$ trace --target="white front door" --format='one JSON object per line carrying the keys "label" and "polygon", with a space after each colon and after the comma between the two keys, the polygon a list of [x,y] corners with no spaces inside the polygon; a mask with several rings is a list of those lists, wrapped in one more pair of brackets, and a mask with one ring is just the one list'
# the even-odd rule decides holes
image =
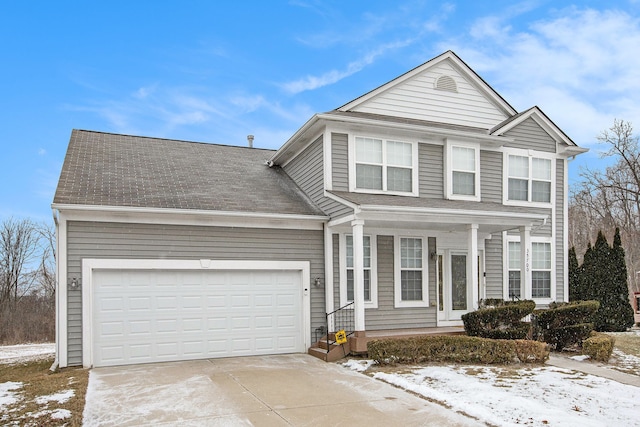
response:
{"label": "white front door", "polygon": [[[473,310],[473,294],[467,272],[468,255],[466,251],[460,250],[443,250],[438,253],[436,267],[436,271],[438,294],[438,324],[444,324],[451,322],[459,323],[463,314]],[[479,268],[479,287],[482,282],[483,268],[482,256],[479,256],[479,260],[478,264]]]}

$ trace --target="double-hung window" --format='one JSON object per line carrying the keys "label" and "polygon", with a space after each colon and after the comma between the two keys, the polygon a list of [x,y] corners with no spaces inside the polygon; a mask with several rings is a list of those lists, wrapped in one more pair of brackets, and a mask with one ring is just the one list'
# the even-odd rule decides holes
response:
{"label": "double-hung window", "polygon": [[[363,264],[364,286],[364,296],[365,306],[373,308],[377,307],[377,302],[376,277],[374,269],[375,257],[372,249],[372,237],[367,235],[363,237]],[[344,244],[343,248],[345,255],[343,259],[343,278],[344,286],[341,286],[341,293],[340,304],[344,305],[350,302],[354,301],[354,287],[355,283],[354,262],[354,256],[353,235],[344,235]]]}
{"label": "double-hung window", "polygon": [[522,247],[521,242],[512,237],[507,239],[506,244],[507,251],[506,274],[507,280],[505,291],[509,293],[505,298],[514,299],[519,299],[532,298],[538,300],[547,300],[551,298],[553,290],[552,271],[552,244],[548,241],[533,241],[527,254],[531,258],[527,260],[527,265],[530,270],[530,283],[524,283],[521,267],[522,266],[521,253]]}
{"label": "double-hung window", "polygon": [[508,155],[508,200],[511,201],[551,203],[552,172],[551,159],[514,155]]}
{"label": "double-hung window", "polygon": [[401,141],[364,137],[355,137],[355,167],[354,174],[355,190],[360,190],[378,192],[407,193],[411,194],[416,193],[417,183],[415,182],[416,156],[414,144]]}
{"label": "double-hung window", "polygon": [[449,199],[456,199],[480,201],[479,152],[478,147],[470,145],[459,145],[454,142],[447,141],[446,148],[446,194]]}
{"label": "double-hung window", "polygon": [[395,284],[395,302],[396,307],[412,307],[427,306],[428,302],[427,293],[426,272],[423,245],[424,240],[422,238],[410,237],[400,237],[396,239],[397,256],[396,257],[397,268]]}
{"label": "double-hung window", "polygon": [[521,261],[520,242],[510,241],[508,243],[508,299],[522,299],[521,272]]}
{"label": "double-hung window", "polygon": [[544,242],[532,242],[532,298],[551,298],[551,244]]}

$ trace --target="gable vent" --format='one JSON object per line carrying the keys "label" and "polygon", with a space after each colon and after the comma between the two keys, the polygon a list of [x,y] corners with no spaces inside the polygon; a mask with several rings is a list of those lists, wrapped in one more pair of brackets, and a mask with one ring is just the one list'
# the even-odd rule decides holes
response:
{"label": "gable vent", "polygon": [[452,77],[447,75],[444,75],[439,77],[436,81],[435,86],[436,89],[446,91],[453,92],[457,93],[457,86],[455,81]]}

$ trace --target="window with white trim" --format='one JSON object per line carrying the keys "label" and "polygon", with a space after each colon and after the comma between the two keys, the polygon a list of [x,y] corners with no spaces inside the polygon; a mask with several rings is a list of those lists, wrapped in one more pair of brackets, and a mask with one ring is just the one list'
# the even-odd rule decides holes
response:
{"label": "window with white trim", "polygon": [[356,136],[355,141],[355,166],[353,179],[355,183],[354,189],[361,190],[370,190],[376,192],[409,193],[416,193],[417,185],[415,181],[416,158],[414,144],[402,141]]}
{"label": "window with white trim", "polygon": [[454,143],[447,141],[446,148],[446,188],[445,190],[447,198],[478,201],[480,200],[480,183],[479,170],[480,166],[479,157],[479,148],[474,146]]}
{"label": "window with white trim", "polygon": [[551,244],[544,242],[532,242],[532,298],[551,298],[551,266],[552,262],[551,251]]}
{"label": "window with white trim", "polygon": [[428,303],[426,262],[424,257],[425,251],[423,245],[425,239],[417,237],[400,237],[396,239],[396,269],[395,292],[396,307],[416,307],[427,306]]}
{"label": "window with white trim", "polygon": [[521,261],[520,242],[510,241],[508,243],[508,299],[522,299],[523,291],[522,293],[521,270]]}
{"label": "window with white trim", "polygon": [[[364,284],[364,296],[365,306],[371,308],[377,307],[377,297],[375,264],[376,258],[372,248],[375,244],[375,238],[366,234],[363,238],[363,262]],[[354,271],[354,259],[353,236],[349,235],[342,235],[344,256],[341,262],[343,279],[340,282],[344,284],[340,287],[340,304],[343,305],[354,301],[354,280],[355,276]]]}
{"label": "window with white trim", "polygon": [[543,158],[514,155],[508,155],[508,200],[513,201],[551,203],[552,165],[551,160]]}

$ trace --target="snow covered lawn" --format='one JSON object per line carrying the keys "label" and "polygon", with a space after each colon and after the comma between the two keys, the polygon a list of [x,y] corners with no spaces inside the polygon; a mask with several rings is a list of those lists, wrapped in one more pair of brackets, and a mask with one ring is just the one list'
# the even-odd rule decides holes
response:
{"label": "snow covered lawn", "polygon": [[370,361],[350,360],[344,365],[380,380],[417,394],[427,399],[494,426],[568,426],[572,425],[589,426],[640,426],[640,388],[622,384],[607,379],[560,368],[547,366],[541,367],[437,366],[412,366],[378,367]]}

